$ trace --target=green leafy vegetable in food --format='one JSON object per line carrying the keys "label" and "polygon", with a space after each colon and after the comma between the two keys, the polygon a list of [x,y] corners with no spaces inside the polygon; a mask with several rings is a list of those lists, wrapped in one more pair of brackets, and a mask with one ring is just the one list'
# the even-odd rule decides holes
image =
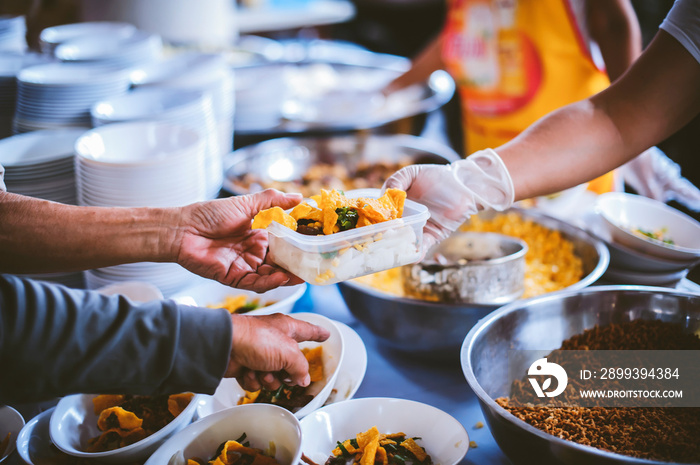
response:
{"label": "green leafy vegetable in food", "polygon": [[356,227],[359,217],[357,211],[353,209],[346,207],[338,208],[335,211],[338,216],[337,224],[341,231],[352,229]]}
{"label": "green leafy vegetable in food", "polygon": [[669,245],[674,245],[674,241],[666,236],[665,238],[667,232],[667,228],[663,228],[658,231],[650,231],[644,230],[640,228],[636,228],[633,232],[638,234],[652,239],[657,240]]}

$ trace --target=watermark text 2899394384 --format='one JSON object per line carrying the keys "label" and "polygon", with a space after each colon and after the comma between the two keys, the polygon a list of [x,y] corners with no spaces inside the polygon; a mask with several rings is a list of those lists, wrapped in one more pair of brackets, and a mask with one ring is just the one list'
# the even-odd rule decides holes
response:
{"label": "watermark text 2899394384", "polygon": [[548,351],[532,351],[514,350],[509,353],[510,373],[513,389],[518,389],[518,400],[522,403],[534,406],[559,405],[585,407],[700,407],[700,361],[697,351],[688,350],[661,351],[557,350],[543,357]]}

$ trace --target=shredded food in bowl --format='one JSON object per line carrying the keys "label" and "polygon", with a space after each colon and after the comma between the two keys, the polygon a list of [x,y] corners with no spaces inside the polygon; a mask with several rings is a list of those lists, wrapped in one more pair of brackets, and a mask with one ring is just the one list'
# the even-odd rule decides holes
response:
{"label": "shredded food in bowl", "polygon": [[[461,231],[498,233],[518,238],[526,242],[528,246],[528,251],[525,257],[526,264],[523,299],[563,289],[580,281],[584,275],[582,260],[575,254],[573,243],[563,237],[559,231],[545,227],[533,220],[526,219],[514,212],[507,212],[486,220],[476,215],[460,228]],[[406,298],[400,268],[395,268],[389,270],[358,278],[353,281],[367,285],[386,293]],[[438,300],[429,296],[423,296],[424,300]]]}

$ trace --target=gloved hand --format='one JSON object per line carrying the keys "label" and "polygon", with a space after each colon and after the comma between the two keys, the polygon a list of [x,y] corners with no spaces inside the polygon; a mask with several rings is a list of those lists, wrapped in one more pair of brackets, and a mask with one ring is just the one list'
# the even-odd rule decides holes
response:
{"label": "gloved hand", "polygon": [[431,215],[424,229],[423,248],[424,253],[436,243],[446,238],[460,226],[472,215],[483,209],[505,210],[514,203],[514,187],[506,166],[496,152],[491,149],[476,152],[465,159],[456,161],[449,165],[412,165],[404,168],[394,174],[385,183],[382,189],[395,188],[406,190],[408,198],[424,205],[428,208]]}

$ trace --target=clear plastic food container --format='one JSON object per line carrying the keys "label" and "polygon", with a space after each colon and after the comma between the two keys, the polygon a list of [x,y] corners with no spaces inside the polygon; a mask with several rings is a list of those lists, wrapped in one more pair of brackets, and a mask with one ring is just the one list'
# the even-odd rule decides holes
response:
{"label": "clear plastic food container", "polygon": [[[430,215],[426,207],[410,200],[406,200],[402,218],[323,236],[311,236],[301,234],[275,222],[271,223],[267,229],[269,236],[269,256],[273,262],[310,283],[320,285],[327,285],[396,267],[417,262],[421,257],[423,229]],[[380,197],[380,189],[360,189],[345,192],[346,197]],[[313,201],[308,201],[311,205],[315,205]]]}

